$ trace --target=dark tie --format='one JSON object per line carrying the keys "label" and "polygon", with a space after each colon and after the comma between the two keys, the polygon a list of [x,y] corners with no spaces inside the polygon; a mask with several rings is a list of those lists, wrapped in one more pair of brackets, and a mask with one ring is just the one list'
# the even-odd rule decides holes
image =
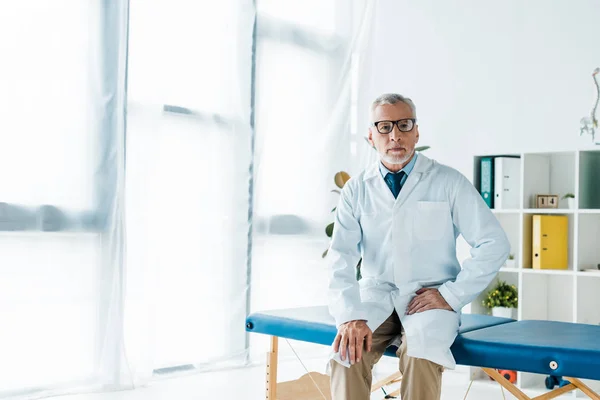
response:
{"label": "dark tie", "polygon": [[405,173],[404,171],[400,171],[399,173],[388,173],[385,178],[386,182],[388,185],[394,196],[394,198],[397,198],[402,186],[401,182],[403,177],[404,177]]}

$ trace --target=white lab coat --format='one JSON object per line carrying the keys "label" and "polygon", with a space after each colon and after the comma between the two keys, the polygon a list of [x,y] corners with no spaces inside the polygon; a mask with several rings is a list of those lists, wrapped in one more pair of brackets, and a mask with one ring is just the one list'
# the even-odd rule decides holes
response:
{"label": "white lab coat", "polygon": [[[461,309],[473,300],[489,285],[510,253],[509,242],[498,221],[471,183],[458,171],[419,154],[413,169],[396,200],[380,174],[378,161],[358,175],[351,178],[343,188],[337,209],[333,234],[327,258],[330,264],[329,309],[338,326],[347,321],[364,319],[373,332],[389,317],[395,307],[405,331],[409,356],[427,359],[453,370],[456,365],[450,349],[459,329]],[[436,287],[453,310],[431,310],[406,316],[406,307],[421,287]],[[471,246],[471,258],[464,261],[462,270],[456,255],[456,239],[460,233]],[[362,256],[361,281],[356,281],[356,265]],[[331,356],[339,359],[339,353]]]}

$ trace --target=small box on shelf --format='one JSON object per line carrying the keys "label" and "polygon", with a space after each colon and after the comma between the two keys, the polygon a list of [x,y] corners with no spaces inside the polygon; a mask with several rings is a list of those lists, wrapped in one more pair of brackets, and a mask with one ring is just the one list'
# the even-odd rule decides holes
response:
{"label": "small box on shelf", "polygon": [[558,208],[558,195],[540,194],[536,194],[536,207],[539,208]]}

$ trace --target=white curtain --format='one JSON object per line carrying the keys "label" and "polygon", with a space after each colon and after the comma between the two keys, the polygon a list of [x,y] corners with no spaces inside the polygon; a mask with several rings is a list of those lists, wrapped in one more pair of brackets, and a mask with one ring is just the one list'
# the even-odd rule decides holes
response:
{"label": "white curtain", "polygon": [[356,174],[372,155],[365,142],[359,93],[375,0],[223,0],[20,0],[0,6],[0,50],[7,61],[0,64],[0,368],[0,399],[34,399],[56,394],[134,388],[162,376],[241,365],[250,360],[251,338],[244,330],[246,313],[259,309],[324,303],[327,274],[321,256],[329,243],[324,231],[336,201],[332,175],[340,169]]}
{"label": "white curtain", "polygon": [[23,0],[3,3],[0,9],[0,173],[0,398],[32,398],[84,390],[97,390],[119,384],[117,365],[124,355],[119,327],[122,323],[123,222],[124,118],[127,5],[125,1],[77,0]]}
{"label": "white curtain", "polygon": [[251,112],[253,37],[255,10],[251,0],[202,1],[176,0],[147,1],[131,0],[129,40],[127,155],[127,285],[125,330],[129,365],[135,383],[143,383],[155,376],[162,376],[170,372],[190,372],[242,363],[245,357],[246,337],[244,330],[248,287],[247,264],[249,225],[249,185],[252,137]]}
{"label": "white curtain", "polygon": [[[338,196],[334,191],[334,173],[345,170],[352,175],[361,170],[371,159],[372,152],[364,139],[366,132],[358,91],[366,61],[365,56],[370,36],[375,3],[368,0],[343,1],[339,0],[290,1],[264,0],[258,2],[258,44],[257,49],[255,179],[252,247],[252,311],[289,307],[325,305],[328,281],[327,265],[321,256],[330,243],[324,229],[333,219],[332,208],[337,204]],[[260,361],[266,345],[264,336],[252,335],[252,356]],[[290,349],[282,345],[283,354]]]}

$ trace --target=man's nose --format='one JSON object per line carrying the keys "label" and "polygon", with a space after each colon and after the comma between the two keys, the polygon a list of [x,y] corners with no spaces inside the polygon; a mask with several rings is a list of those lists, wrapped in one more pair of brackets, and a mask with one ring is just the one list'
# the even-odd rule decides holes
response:
{"label": "man's nose", "polygon": [[389,135],[390,135],[390,139],[394,141],[399,141],[401,137],[402,133],[399,129],[397,125],[398,124],[394,124],[392,128],[393,128]]}

